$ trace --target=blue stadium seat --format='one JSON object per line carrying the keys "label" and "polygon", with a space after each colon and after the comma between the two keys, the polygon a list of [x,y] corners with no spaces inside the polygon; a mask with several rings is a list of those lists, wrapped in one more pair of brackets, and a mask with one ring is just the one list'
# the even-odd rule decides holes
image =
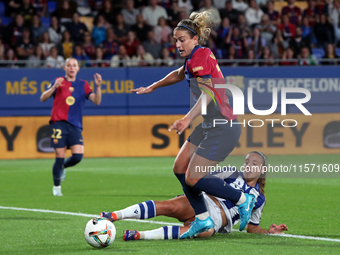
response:
{"label": "blue stadium seat", "polygon": [[5,26],[9,25],[12,21],[13,19],[10,17],[1,17],[1,23],[4,27]]}
{"label": "blue stadium seat", "polygon": [[336,48],[336,53],[339,57],[340,55],[340,48]]}
{"label": "blue stadium seat", "polygon": [[5,5],[1,0],[0,5],[0,17],[3,17],[5,13]]}
{"label": "blue stadium seat", "polygon": [[312,56],[313,54],[316,58],[321,59],[324,55],[325,54],[324,49],[320,48],[313,48],[312,51]]}
{"label": "blue stadium seat", "polygon": [[56,9],[57,5],[55,1],[48,1],[47,5],[48,11],[50,14],[54,12]]}
{"label": "blue stadium seat", "polygon": [[42,26],[46,27],[50,27],[51,19],[50,17],[41,17],[41,20]]}

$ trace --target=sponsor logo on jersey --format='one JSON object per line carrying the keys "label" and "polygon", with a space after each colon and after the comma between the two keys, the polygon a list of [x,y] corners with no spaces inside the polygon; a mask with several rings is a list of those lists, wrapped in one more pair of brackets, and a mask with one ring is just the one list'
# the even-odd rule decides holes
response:
{"label": "sponsor logo on jersey", "polygon": [[198,71],[203,70],[203,66],[198,66],[193,68],[193,72],[197,72]]}
{"label": "sponsor logo on jersey", "polygon": [[68,96],[70,97],[67,97],[65,101],[66,101],[66,104],[70,106],[74,104],[75,102],[75,98],[72,96]]}

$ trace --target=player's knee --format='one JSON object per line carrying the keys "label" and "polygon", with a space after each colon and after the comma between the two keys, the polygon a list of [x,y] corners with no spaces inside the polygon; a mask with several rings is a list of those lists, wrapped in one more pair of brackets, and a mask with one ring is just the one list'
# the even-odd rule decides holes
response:
{"label": "player's knee", "polygon": [[72,156],[75,164],[79,163],[82,159],[83,158],[83,154],[73,154]]}
{"label": "player's knee", "polygon": [[173,172],[176,174],[184,174],[186,171],[186,167],[185,167],[177,161],[176,160],[173,166]]}

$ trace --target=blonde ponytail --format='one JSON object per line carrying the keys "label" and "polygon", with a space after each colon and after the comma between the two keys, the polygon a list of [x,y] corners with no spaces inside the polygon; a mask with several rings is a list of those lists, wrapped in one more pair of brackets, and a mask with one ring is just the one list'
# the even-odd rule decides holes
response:
{"label": "blonde ponytail", "polygon": [[179,22],[175,30],[187,30],[190,34],[192,39],[195,35],[197,35],[199,39],[198,41],[200,45],[204,45],[205,43],[208,39],[210,35],[211,30],[210,27],[209,16],[210,12],[209,11],[205,11],[201,13],[194,12],[191,14],[189,19],[185,19]]}

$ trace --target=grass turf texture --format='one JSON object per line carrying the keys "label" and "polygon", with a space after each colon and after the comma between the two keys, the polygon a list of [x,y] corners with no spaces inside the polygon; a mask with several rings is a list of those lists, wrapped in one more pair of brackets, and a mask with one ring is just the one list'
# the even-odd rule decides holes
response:
{"label": "grass turf texture", "polygon": [[[63,197],[53,197],[51,168],[53,163],[52,159],[36,160],[2,160],[0,164],[1,183],[0,188],[0,206],[44,209],[92,214],[120,209],[133,204],[152,199],[157,200],[166,200],[182,193],[181,187],[171,171],[174,158],[111,158],[91,159],[85,158],[80,164],[68,170],[66,180],[62,185]],[[128,229],[148,230],[160,227],[163,225],[126,221],[115,222],[117,232],[116,239],[112,245],[102,250],[97,250],[88,245],[84,239],[83,232],[85,225],[90,218],[79,216],[62,215],[53,213],[30,212],[0,209],[0,254],[104,254],[108,253],[121,254],[237,254],[249,253],[254,254],[340,254],[340,243],[253,234],[242,232],[233,232],[228,235],[218,234],[210,238],[185,240],[147,241],[122,242],[123,230]],[[268,228],[273,223],[286,223],[289,228],[289,234],[339,239],[340,213],[339,197],[340,191],[340,178],[316,178],[312,179],[302,178],[268,178],[266,189],[267,203],[262,214],[261,227]],[[313,155],[311,156],[269,156],[268,161],[273,165],[315,163],[340,164],[338,155]],[[230,165],[240,166],[243,162],[243,156],[229,156]],[[173,222],[178,220],[157,216],[154,220]]]}

